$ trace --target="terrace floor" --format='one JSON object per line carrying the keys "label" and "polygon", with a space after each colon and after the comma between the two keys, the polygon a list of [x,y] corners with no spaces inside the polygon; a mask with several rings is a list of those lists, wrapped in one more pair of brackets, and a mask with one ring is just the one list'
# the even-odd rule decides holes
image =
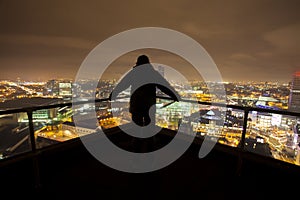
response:
{"label": "terrace floor", "polygon": [[[164,168],[153,172],[137,174],[122,172],[111,168],[103,164],[93,157],[85,148],[79,138],[40,149],[35,152],[9,158],[0,162],[0,193],[9,197],[19,196],[23,198],[52,199],[69,199],[73,198],[96,199],[201,199],[258,199],[276,197],[283,195],[285,199],[294,197],[299,191],[300,170],[298,166],[248,152],[244,152],[237,148],[217,144],[209,154],[201,159],[197,157],[202,142],[200,138],[195,138],[193,143],[187,151],[175,162]],[[104,131],[110,140],[123,149],[132,150],[132,138],[124,133],[118,126]],[[151,148],[157,149],[167,144],[176,132],[168,129],[163,129],[155,136],[155,142]]]}

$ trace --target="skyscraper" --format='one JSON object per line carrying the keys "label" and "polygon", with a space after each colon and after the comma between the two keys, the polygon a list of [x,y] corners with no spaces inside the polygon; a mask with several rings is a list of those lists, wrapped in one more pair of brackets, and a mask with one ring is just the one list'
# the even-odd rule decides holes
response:
{"label": "skyscraper", "polygon": [[297,72],[293,75],[293,79],[292,80],[290,94],[289,99],[289,103],[288,108],[290,111],[299,112],[300,112],[300,71],[298,72]]}

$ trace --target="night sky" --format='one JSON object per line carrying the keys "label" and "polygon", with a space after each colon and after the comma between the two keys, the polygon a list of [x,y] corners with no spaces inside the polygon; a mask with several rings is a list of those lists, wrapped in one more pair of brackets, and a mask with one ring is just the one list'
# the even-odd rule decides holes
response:
{"label": "night sky", "polygon": [[[292,79],[292,74],[300,69],[300,1],[284,0],[235,0],[221,1],[208,0],[204,1],[198,0],[193,1],[185,0],[159,0],[143,1],[139,0],[129,1],[99,1],[47,0],[0,0],[0,79],[9,79],[16,80],[18,76],[23,80],[47,80],[53,78],[74,78],[81,64],[85,58],[94,47],[109,37],[126,30],[141,27],[160,27],[172,29],[179,31],[191,37],[204,47],[218,67],[224,81],[274,81],[287,82]],[[182,62],[174,55],[157,51],[143,51],[150,55],[151,61],[159,63],[164,63],[173,66],[178,70],[183,69],[191,79],[197,79],[193,70]],[[107,73],[109,77],[119,77],[133,65],[136,57],[140,52],[135,52],[121,57]]]}

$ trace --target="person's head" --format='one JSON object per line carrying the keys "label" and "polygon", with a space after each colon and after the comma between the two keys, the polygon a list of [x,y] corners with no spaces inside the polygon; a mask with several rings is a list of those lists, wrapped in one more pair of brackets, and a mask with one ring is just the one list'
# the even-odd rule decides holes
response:
{"label": "person's head", "polygon": [[136,66],[150,63],[148,56],[144,55],[140,55],[137,59]]}

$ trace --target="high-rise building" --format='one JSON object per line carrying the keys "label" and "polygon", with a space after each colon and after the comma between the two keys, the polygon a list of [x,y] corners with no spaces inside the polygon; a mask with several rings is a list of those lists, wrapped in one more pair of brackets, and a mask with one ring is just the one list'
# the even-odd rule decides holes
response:
{"label": "high-rise building", "polygon": [[289,99],[289,103],[288,108],[290,111],[299,112],[300,112],[300,71],[298,72],[297,72],[293,75],[293,79],[292,80],[290,94]]}
{"label": "high-rise building", "polygon": [[46,84],[43,93],[44,95],[57,96],[64,97],[68,97],[72,96],[72,82],[69,80],[56,80],[52,79],[54,80],[49,80]]}
{"label": "high-rise building", "polygon": [[72,83],[70,82],[59,82],[59,96],[65,97],[66,96],[70,96],[68,97],[72,96]]}
{"label": "high-rise building", "polygon": [[47,82],[45,86],[43,93],[43,95],[58,96],[58,85],[57,81],[53,79],[54,80],[51,80],[47,81]]}

